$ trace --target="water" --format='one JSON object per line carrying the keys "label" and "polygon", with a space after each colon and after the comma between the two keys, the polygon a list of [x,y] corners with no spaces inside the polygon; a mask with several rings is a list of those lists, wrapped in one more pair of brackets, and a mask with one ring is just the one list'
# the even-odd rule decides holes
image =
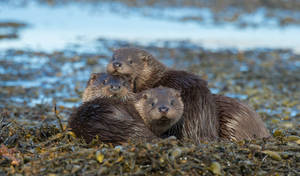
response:
{"label": "water", "polygon": [[[230,48],[236,48],[240,50],[259,48],[274,48],[291,49],[300,54],[300,28],[297,26],[290,26],[283,28],[268,25],[255,28],[250,28],[240,29],[233,25],[220,25],[195,23],[191,21],[183,22],[172,20],[172,18],[151,18],[135,13],[126,14],[126,12],[122,13],[115,13],[109,9],[108,4],[103,4],[94,8],[86,6],[80,6],[75,4],[57,7],[40,6],[31,2],[27,7],[13,7],[6,5],[2,5],[0,12],[0,20],[14,20],[28,23],[30,27],[22,31],[19,39],[13,40],[0,40],[0,49],[17,48],[27,48],[46,51],[61,50],[69,47],[74,44],[83,46],[83,50],[96,52],[94,43],[97,38],[102,38],[132,41],[137,41],[143,43],[148,43],[158,40],[187,40],[211,49]],[[199,13],[208,18],[212,18],[211,12],[207,8],[198,13],[195,9],[188,8],[178,9],[174,8],[170,9],[166,8],[163,13],[167,16],[179,17],[189,14],[194,14]],[[248,17],[255,21],[262,21],[264,10],[257,10],[256,13]],[[148,13],[158,13],[154,10],[148,9]]]}

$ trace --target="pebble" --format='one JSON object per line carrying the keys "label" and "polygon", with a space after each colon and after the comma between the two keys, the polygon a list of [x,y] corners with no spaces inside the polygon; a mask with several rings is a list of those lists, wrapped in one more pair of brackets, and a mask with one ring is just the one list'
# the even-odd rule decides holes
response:
{"label": "pebble", "polygon": [[221,165],[217,162],[213,162],[210,167],[209,169],[213,174],[217,175],[221,175]]}
{"label": "pebble", "polygon": [[266,151],[261,152],[268,155],[269,156],[273,159],[278,161],[282,160],[281,156],[276,152],[268,150],[264,150]]}

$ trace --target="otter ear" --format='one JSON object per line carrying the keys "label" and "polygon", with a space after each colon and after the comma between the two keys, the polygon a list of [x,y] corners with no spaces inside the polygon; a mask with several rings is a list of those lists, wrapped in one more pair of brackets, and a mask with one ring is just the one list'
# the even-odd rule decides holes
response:
{"label": "otter ear", "polygon": [[148,99],[148,94],[147,93],[143,93],[142,96],[143,99]]}
{"label": "otter ear", "polygon": [[90,76],[91,81],[92,80],[95,80],[97,77],[97,73],[92,73]]}
{"label": "otter ear", "polygon": [[139,59],[140,57],[142,61],[147,62],[150,60],[150,55],[145,55],[141,53],[139,53],[138,55]]}
{"label": "otter ear", "polygon": [[178,92],[176,92],[175,95],[175,97],[181,97],[181,94]]}

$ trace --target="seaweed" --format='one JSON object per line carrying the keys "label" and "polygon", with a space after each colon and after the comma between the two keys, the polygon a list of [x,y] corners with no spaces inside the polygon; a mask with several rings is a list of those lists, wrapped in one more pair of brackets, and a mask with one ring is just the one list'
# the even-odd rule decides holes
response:
{"label": "seaweed", "polygon": [[[19,174],[26,175],[130,175],[264,175],[300,175],[300,160],[300,99],[300,56],[289,50],[279,50],[261,49],[244,51],[228,50],[207,50],[199,46],[186,41],[178,42],[172,42],[168,41],[157,44],[145,45],[123,41],[113,41],[100,38],[97,43],[103,47],[102,53],[80,53],[68,50],[49,52],[26,50],[7,50],[2,53],[0,70],[6,70],[0,74],[0,144],[0,174],[15,175]],[[259,113],[272,133],[273,138],[236,142],[226,141],[204,142],[198,146],[187,140],[180,141],[173,138],[159,140],[148,143],[131,141],[118,146],[114,146],[108,143],[103,143],[97,139],[87,144],[67,129],[67,120],[74,107],[80,104],[81,93],[91,72],[104,71],[105,67],[102,63],[110,58],[113,48],[132,46],[145,49],[152,53],[166,63],[177,63],[168,66],[179,69],[184,69],[199,75],[208,81],[210,89],[214,92],[237,98],[248,103]]]}

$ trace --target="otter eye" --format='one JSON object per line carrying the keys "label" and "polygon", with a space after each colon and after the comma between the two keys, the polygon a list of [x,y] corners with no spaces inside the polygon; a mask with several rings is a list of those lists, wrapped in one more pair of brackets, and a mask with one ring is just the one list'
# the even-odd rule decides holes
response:
{"label": "otter eye", "polygon": [[152,108],[155,104],[153,101],[151,105],[152,105]]}
{"label": "otter eye", "polygon": [[173,106],[175,104],[175,100],[171,100],[170,104]]}

